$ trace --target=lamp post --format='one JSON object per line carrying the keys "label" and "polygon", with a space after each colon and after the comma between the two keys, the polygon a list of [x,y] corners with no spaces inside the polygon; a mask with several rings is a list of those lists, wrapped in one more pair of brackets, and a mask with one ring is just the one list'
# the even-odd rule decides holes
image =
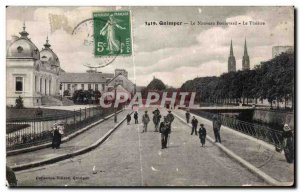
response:
{"label": "lamp post", "polygon": [[114,122],[117,123],[117,108],[115,107],[116,99],[116,93],[117,85],[115,80],[114,87]]}

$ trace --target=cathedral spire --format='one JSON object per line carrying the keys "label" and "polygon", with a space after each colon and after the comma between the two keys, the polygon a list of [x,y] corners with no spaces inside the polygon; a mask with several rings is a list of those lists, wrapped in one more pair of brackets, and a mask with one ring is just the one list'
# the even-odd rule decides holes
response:
{"label": "cathedral spire", "polygon": [[246,39],[245,37],[244,51],[244,56],[248,56],[247,48],[247,44]]}
{"label": "cathedral spire", "polygon": [[231,39],[230,52],[230,56],[233,56],[233,50],[232,41]]}
{"label": "cathedral spire", "polygon": [[236,62],[235,57],[233,52],[233,48],[232,41],[231,39],[230,50],[230,54],[228,60],[228,72],[235,72],[236,70]]}
{"label": "cathedral spire", "polygon": [[244,50],[244,54],[242,62],[242,69],[245,70],[249,70],[250,68],[250,61],[247,49],[247,45],[246,38],[245,39]]}

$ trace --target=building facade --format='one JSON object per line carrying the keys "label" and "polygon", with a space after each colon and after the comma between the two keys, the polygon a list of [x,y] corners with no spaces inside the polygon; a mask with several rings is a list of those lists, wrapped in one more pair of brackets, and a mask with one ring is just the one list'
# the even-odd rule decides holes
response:
{"label": "building facade", "polygon": [[109,89],[116,86],[121,86],[127,91],[131,94],[134,94],[135,92],[135,84],[131,81],[128,78],[128,72],[124,69],[116,69],[114,78],[107,82],[107,88]]}
{"label": "building facade", "polygon": [[19,33],[21,37],[14,36],[8,44],[6,58],[6,63],[7,67],[6,73],[7,85],[6,83],[7,95],[7,106],[14,106],[19,95],[23,98],[24,106],[29,107],[42,105],[42,101],[43,97],[59,96],[59,75],[61,71],[59,59],[50,47],[51,47],[47,39],[43,49],[40,51],[32,41],[28,37],[29,33],[27,33],[25,24],[24,22],[23,30]]}
{"label": "building facade", "polygon": [[[60,94],[64,96],[72,96],[75,91],[78,90],[89,90],[100,91],[102,94],[105,90],[107,82],[113,78],[114,77],[114,73],[105,73],[89,71],[90,72],[84,73],[62,73],[60,77],[61,85],[61,92]],[[64,94],[64,93],[68,93],[69,94]]]}

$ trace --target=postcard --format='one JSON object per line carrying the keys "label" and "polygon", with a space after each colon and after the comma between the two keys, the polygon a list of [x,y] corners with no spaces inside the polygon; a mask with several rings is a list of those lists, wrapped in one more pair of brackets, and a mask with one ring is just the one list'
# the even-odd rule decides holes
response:
{"label": "postcard", "polygon": [[288,6],[136,6],[7,6],[6,11],[6,186],[11,187],[213,187],[295,187],[295,52],[295,7]]}

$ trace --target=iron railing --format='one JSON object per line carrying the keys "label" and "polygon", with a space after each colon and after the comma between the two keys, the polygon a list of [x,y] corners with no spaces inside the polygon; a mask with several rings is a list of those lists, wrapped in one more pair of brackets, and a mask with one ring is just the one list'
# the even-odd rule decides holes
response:
{"label": "iron railing", "polygon": [[271,129],[270,127],[253,123],[251,123],[239,120],[235,118],[229,117],[225,115],[212,113],[196,110],[191,110],[191,112],[207,119],[212,120],[213,120],[214,115],[216,115],[223,125],[235,130],[264,141],[271,144],[275,146],[281,146],[282,144],[282,131]]}
{"label": "iron railing", "polygon": [[[48,116],[44,117],[40,117],[29,119],[7,119],[6,125],[11,131],[7,131],[6,138],[6,146],[7,150],[11,150],[29,147],[49,142],[52,138],[52,131],[53,125],[59,121],[64,122],[64,136],[67,136],[84,127],[110,114],[114,113],[115,109],[113,108],[108,108],[104,109],[100,106],[98,107],[86,108],[77,110],[70,113]],[[116,110],[119,110],[123,107],[121,106]]]}

